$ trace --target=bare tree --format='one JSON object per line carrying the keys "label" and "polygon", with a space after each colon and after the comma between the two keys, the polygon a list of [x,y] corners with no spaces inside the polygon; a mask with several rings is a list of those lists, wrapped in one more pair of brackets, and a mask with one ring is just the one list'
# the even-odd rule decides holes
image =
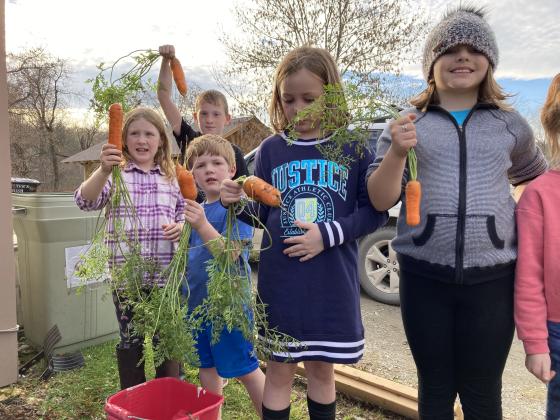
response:
{"label": "bare tree", "polygon": [[[412,7],[411,0],[254,0],[250,3],[237,4],[233,7],[238,26],[243,32],[243,37],[231,38],[225,33],[220,39],[224,46],[229,60],[223,68],[213,71],[220,86],[237,101],[242,111],[261,115],[267,104],[270,95],[273,72],[280,59],[291,49],[304,45],[318,46],[329,50],[338,64],[343,77],[358,84],[369,83],[379,84],[378,74],[387,72],[398,73],[400,67],[411,54],[418,39],[422,39],[426,27],[416,4]],[[250,88],[246,87],[250,80]]]}
{"label": "bare tree", "polygon": [[[54,190],[58,190],[60,178],[59,169],[59,159],[64,156],[58,152],[59,147],[55,133],[56,129],[61,124],[62,110],[65,96],[70,92],[65,91],[65,85],[69,77],[69,66],[66,60],[52,56],[43,48],[33,48],[18,54],[8,54],[7,59],[9,110],[10,116],[20,123],[20,128],[27,126],[33,127],[37,132],[36,140],[39,153],[47,158],[52,169],[53,178],[52,183]],[[12,137],[12,144],[19,139]],[[21,150],[15,153],[20,154]]]}

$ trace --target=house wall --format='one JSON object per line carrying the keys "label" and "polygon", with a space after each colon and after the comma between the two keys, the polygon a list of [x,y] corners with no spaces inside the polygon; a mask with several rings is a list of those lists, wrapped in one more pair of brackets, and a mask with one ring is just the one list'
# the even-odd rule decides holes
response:
{"label": "house wall", "polygon": [[253,118],[243,125],[235,132],[230,136],[228,136],[228,140],[240,147],[244,154],[248,153],[259,145],[264,139],[272,134],[271,130],[255,118]]}

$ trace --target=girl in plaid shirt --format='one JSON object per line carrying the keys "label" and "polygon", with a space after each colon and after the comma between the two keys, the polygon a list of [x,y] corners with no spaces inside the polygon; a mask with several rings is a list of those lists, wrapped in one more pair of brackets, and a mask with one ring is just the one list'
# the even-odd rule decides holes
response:
{"label": "girl in plaid shirt", "polygon": [[[182,230],[184,218],[184,201],[179,189],[175,174],[175,166],[171,158],[170,144],[165,129],[164,122],[156,112],[147,108],[137,108],[126,115],[122,135],[123,151],[108,143],[103,145],[100,157],[101,165],[75,192],[75,201],[82,210],[90,211],[102,209],[111,197],[112,180],[111,175],[113,166],[118,165],[124,160],[122,174],[142,227],[137,231],[142,257],[156,261],[162,267],[167,266],[173,257],[174,244],[179,238]],[[132,313],[130,306],[113,294],[120,333],[120,341],[116,349],[121,389],[127,388],[146,381],[143,362],[139,364],[143,354],[143,337],[134,335],[131,330]],[[172,376],[178,377],[179,367],[177,362],[167,360],[156,369],[156,377]],[[118,264],[123,262],[123,255],[115,255],[114,262]],[[155,281],[161,286],[164,280],[160,279],[145,279]]]}

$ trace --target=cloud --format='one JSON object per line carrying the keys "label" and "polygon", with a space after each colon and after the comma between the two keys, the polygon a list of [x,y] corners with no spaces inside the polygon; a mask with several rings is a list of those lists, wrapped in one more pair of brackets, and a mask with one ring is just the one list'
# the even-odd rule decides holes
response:
{"label": "cloud", "polygon": [[[490,2],[477,2],[476,5],[484,6],[487,12],[486,17],[496,36],[500,53],[500,59],[496,76],[501,78],[522,79],[528,80],[533,79],[549,78],[560,72],[560,55],[559,51],[560,41],[560,0],[534,0],[530,2],[523,0],[494,0]],[[429,0],[423,0],[424,6],[434,26],[449,7],[455,7],[459,6],[459,1]],[[421,69],[418,61],[413,64],[407,64],[404,68],[404,73],[421,77]],[[416,56],[420,58],[424,40],[419,43]]]}

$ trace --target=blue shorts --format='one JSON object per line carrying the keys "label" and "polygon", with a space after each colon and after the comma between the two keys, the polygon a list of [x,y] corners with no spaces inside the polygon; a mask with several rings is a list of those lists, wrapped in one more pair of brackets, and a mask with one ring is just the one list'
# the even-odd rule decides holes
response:
{"label": "blue shorts", "polygon": [[254,353],[252,344],[244,338],[241,332],[237,330],[229,332],[225,329],[221,332],[220,340],[215,344],[211,344],[212,332],[212,327],[208,325],[196,337],[197,342],[196,346],[200,362],[200,368],[211,368],[215,367],[219,375],[224,378],[233,378],[243,376],[253,371],[259,367],[259,362]]}

